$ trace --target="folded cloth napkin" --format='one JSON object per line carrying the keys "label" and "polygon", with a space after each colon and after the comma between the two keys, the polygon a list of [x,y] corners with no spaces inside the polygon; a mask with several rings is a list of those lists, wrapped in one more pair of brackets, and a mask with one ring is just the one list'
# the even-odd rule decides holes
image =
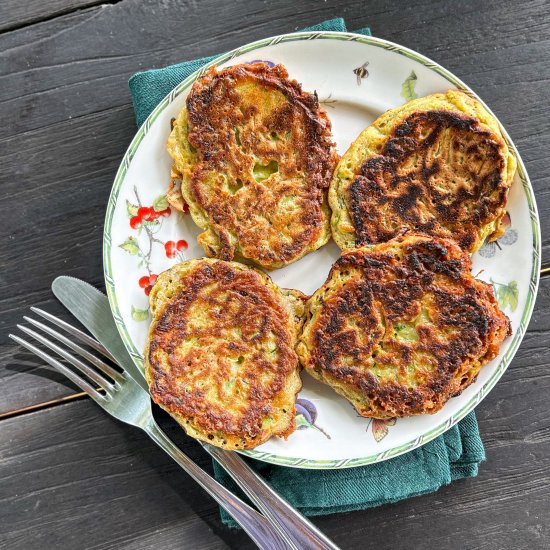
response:
{"label": "folded cloth napkin", "polygon": [[[307,515],[320,515],[364,509],[432,492],[454,480],[477,476],[479,463],[485,459],[484,450],[473,411],[457,425],[427,444],[408,453],[386,461],[362,467],[336,470],[302,470],[272,465],[252,460],[248,461],[270,484],[294,506]],[[213,56],[185,62],[168,67],[137,73],[129,81],[138,127],[159,102],[178,84],[193,72],[217,56]],[[344,20],[339,17],[305,29],[315,31],[347,31]],[[216,478],[231,490],[243,496],[229,476],[214,461],[214,471]],[[221,518],[227,525],[235,527],[236,523],[222,509]],[[354,32],[370,35],[370,30],[366,28]]]}

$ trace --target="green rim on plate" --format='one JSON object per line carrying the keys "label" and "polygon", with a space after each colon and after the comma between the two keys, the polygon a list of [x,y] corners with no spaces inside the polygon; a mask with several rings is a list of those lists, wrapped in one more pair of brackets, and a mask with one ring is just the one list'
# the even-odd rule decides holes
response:
{"label": "green rim on plate", "polygon": [[[436,72],[457,88],[470,94],[487,107],[465,84],[444,68],[427,58],[413,51],[393,43],[381,39],[343,32],[301,32],[264,39],[251,43],[220,56],[188,77],[169,93],[152,112],[137,132],[125,154],[116,175],[108,203],[104,228],[103,249],[104,272],[107,293],[115,322],[126,348],[138,366],[143,369],[143,354],[135,348],[122,317],[117,300],[112,272],[111,259],[112,244],[111,239],[112,221],[120,189],[134,154],[153,123],[162,111],[177,97],[185,91],[212,66],[226,62],[238,56],[259,48],[284,42],[311,40],[337,40],[358,42],[395,52],[413,60]],[[519,154],[505,130],[501,128],[510,149],[514,151],[518,162],[517,170],[527,198],[533,237],[533,259],[528,292],[525,305],[520,322],[509,347],[491,376],[471,400],[466,403],[458,412],[441,424],[414,440],[379,453],[352,459],[326,460],[310,460],[301,458],[285,457],[255,450],[241,451],[242,454],[270,463],[293,467],[316,469],[330,469],[355,467],[379,462],[410,451],[432,440],[442,434],[462,419],[486,396],[503,374],[518,349],[528,325],[534,306],[539,279],[540,265],[540,229],[535,199],[526,170]]]}

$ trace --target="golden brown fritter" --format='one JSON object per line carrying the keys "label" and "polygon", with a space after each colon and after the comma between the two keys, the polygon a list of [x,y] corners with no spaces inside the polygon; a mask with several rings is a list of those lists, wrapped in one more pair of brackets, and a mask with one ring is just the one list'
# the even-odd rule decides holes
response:
{"label": "golden brown fritter", "polygon": [[501,135],[497,122],[479,103],[462,92],[450,91],[445,94],[436,94],[415,100],[385,113],[360,135],[341,160],[331,185],[330,202],[333,210],[332,227],[335,240],[342,249],[384,242],[408,230],[419,231],[436,236],[455,239],[464,250],[474,253],[488,236],[492,241],[502,235],[500,222],[505,213],[508,192],[515,170],[515,161]]}
{"label": "golden brown fritter", "polygon": [[320,108],[317,96],[303,91],[297,82],[289,79],[285,68],[281,65],[270,67],[264,63],[238,65],[218,71],[214,68],[195,82],[187,99],[187,107],[180,113],[168,142],[168,149],[174,160],[176,172],[182,175],[181,191],[196,224],[205,230],[198,238],[207,255],[227,260],[237,259],[269,269],[278,268],[295,261],[326,243],[330,236],[330,214],[327,202],[327,191],[337,159],[328,118]]}
{"label": "golden brown fritter", "polygon": [[469,255],[460,249],[454,241],[415,234],[403,236],[379,245],[346,250],[334,265],[326,282],[308,301],[307,318],[297,349],[301,362],[311,375],[328,384],[350,401],[363,417],[388,418],[438,412],[450,397],[455,396],[474,381],[481,367],[498,355],[500,344],[511,332],[509,320],[498,308],[491,285],[475,279],[470,273],[471,263]]}
{"label": "golden brown fritter", "polygon": [[188,207],[183,198],[181,191],[182,175],[176,171],[175,167],[172,167],[170,181],[168,189],[166,193],[166,198],[171,207],[183,213],[188,212]]}
{"label": "golden brown fritter", "polygon": [[193,259],[177,265],[159,276],[150,294],[150,302],[153,319],[145,352],[145,370],[153,400],[173,416],[191,436],[227,449],[246,449],[255,447],[274,435],[286,437],[295,430],[295,398],[301,386],[298,360],[294,348],[303,319],[305,298],[300,292],[278,288],[266,274],[238,263],[212,259]]}

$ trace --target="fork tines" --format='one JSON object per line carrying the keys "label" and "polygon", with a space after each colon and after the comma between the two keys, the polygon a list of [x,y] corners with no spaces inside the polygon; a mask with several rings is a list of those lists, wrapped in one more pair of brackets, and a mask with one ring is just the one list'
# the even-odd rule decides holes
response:
{"label": "fork tines", "polygon": [[[34,344],[17,335],[9,334],[10,338],[42,359],[66,376],[75,384],[97,401],[103,401],[109,398],[109,392],[117,389],[124,380],[124,376],[97,356],[88,351],[48,325],[25,315],[24,320],[67,347],[87,362],[82,360],[40,333],[24,325],[17,324],[17,328],[37,342],[38,342],[75,367],[84,377],[78,374],[56,358]],[[61,328],[76,339],[97,351],[107,359],[113,360],[111,354],[99,343],[88,335],[51,314],[35,307],[31,307],[33,312]],[[95,387],[90,382],[95,383]]]}

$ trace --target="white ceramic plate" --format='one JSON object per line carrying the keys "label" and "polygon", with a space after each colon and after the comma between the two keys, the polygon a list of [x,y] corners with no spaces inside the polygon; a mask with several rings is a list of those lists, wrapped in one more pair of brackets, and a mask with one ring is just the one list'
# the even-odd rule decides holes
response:
{"label": "white ceramic plate", "polygon": [[[521,342],[532,312],[538,283],[540,240],[537,212],[532,189],[519,154],[507,136],[510,146],[518,157],[518,170],[510,193],[509,210],[511,222],[505,234],[496,244],[486,245],[474,256],[473,271],[483,279],[493,283],[501,307],[512,321],[513,336],[506,340],[498,357],[482,369],[476,382],[436,414],[389,421],[372,421],[358,416],[348,402],[304,373],[304,386],[298,401],[298,430],[286,441],[275,438],[245,454],[271,463],[306,468],[343,468],[381,461],[416,448],[446,431],[474,408],[501,377]],[[164,147],[170,131],[170,121],[182,108],[191,85],[208,66],[184,81],[163,100],[139,130],[123,159],[115,180],[107,210],[104,240],[104,261],[106,284],[114,317],[129,352],[140,367],[149,323],[147,289],[150,277],[185,259],[202,256],[203,252],[196,242],[198,231],[189,216],[167,211],[136,229],[134,217],[138,208],[155,207],[158,212],[167,206],[163,197],[168,185],[171,161]],[[339,153],[343,154],[358,134],[384,111],[402,104],[408,99],[457,87],[473,94],[462,82],[440,66],[415,52],[383,40],[348,33],[308,32],[287,35],[255,42],[219,57],[215,63],[221,67],[260,59],[285,65],[291,77],[301,82],[305,90],[316,91],[330,118]],[[286,268],[270,273],[278,284],[311,293],[323,283],[333,262],[340,253],[333,242]]]}

